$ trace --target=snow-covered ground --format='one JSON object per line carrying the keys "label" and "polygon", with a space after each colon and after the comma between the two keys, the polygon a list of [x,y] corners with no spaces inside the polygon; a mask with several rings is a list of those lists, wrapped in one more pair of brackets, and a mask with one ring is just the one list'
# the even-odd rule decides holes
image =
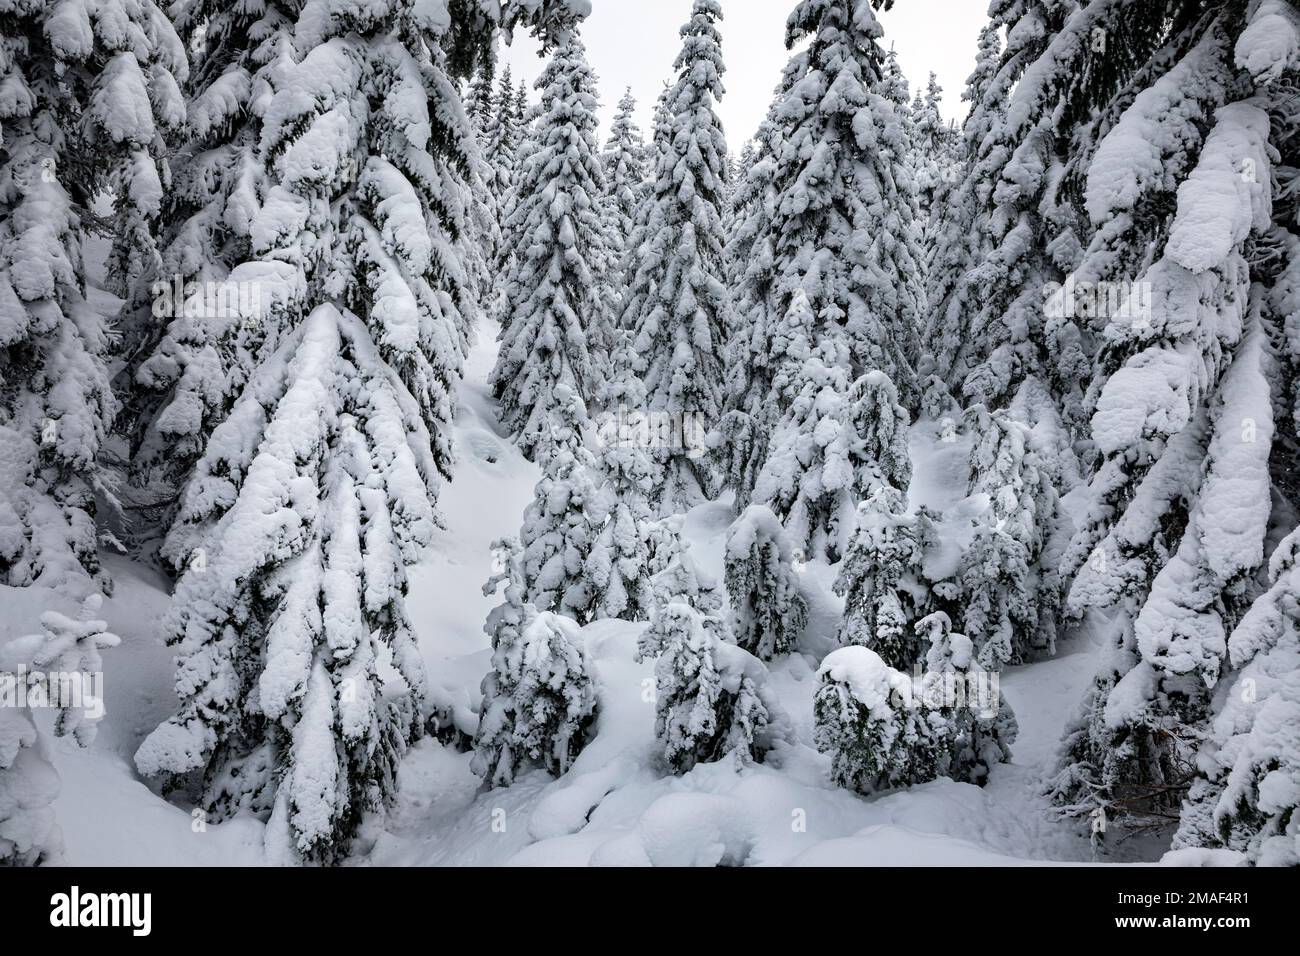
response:
{"label": "snow-covered ground", "polygon": [[[534,771],[506,790],[482,791],[467,756],[428,738],[415,746],[402,767],[400,801],[385,817],[369,820],[357,845],[356,863],[382,865],[548,865],[623,864],[766,865],[1001,864],[1090,860],[1089,843],[1053,817],[1037,790],[1071,708],[1090,677],[1095,651],[1085,636],[1068,640],[1053,660],[1010,670],[1001,686],[1021,725],[1012,764],[998,766],[985,789],[944,780],[867,800],[830,784],[827,760],[811,746],[816,665],[832,644],[840,606],[831,589],[833,569],[810,562],[803,577],[810,618],[801,651],[772,664],[772,684],[790,717],[798,743],[780,745],[762,765],[703,764],[681,777],[666,774],[656,763],[652,664],[634,661],[639,625],[604,621],[582,631],[598,671],[600,713],[596,736],[562,780]],[[63,792],[56,804],[69,864],[242,865],[262,862],[262,824],[248,817],[205,827],[182,802],[171,803],[135,774],[131,757],[142,738],[173,710],[171,650],[161,644],[154,627],[168,601],[165,580],[119,556],[105,556],[116,586],[101,612],[123,644],[105,653],[106,716],[92,748],[83,751],[67,740],[52,741]],[[467,365],[458,426],[456,479],[443,489],[439,505],[447,523],[427,563],[412,571],[409,602],[433,685],[468,718],[490,655],[482,621],[499,598],[482,596],[496,537],[515,535],[538,474],[500,431],[485,381],[494,357],[493,329],[484,328]],[[966,446],[935,441],[934,429],[916,428],[914,499],[947,508],[964,480]],[[39,630],[38,616],[50,607],[75,613],[76,607],[41,588],[0,589],[0,640]],[[692,510],[684,527],[700,566],[720,577],[723,545],[732,510],[726,500]]]}

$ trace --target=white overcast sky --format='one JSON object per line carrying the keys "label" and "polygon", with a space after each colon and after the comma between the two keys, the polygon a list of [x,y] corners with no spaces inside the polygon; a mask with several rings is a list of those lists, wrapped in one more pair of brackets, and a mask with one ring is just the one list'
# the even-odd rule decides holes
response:
{"label": "white overcast sky", "polygon": [[[581,30],[593,66],[600,78],[602,145],[613,108],[629,84],[638,102],[638,123],[648,137],[652,107],[664,80],[672,76],[672,64],[680,48],[679,28],[688,18],[693,0],[592,0],[593,11]],[[883,47],[894,45],[913,92],[925,84],[932,70],[944,90],[943,116],[961,121],[966,110],[959,97],[974,64],[978,32],[987,19],[987,0],[896,0],[894,10],[876,13],[885,32]],[[797,0],[721,0],[726,94],[719,107],[730,147],[736,151],[755,131],[766,112],[774,88],[789,57],[783,45],[785,20]],[[512,46],[503,49],[504,61],[510,63],[517,82],[521,74],[531,85],[543,67],[534,41],[526,35],[517,35]]]}

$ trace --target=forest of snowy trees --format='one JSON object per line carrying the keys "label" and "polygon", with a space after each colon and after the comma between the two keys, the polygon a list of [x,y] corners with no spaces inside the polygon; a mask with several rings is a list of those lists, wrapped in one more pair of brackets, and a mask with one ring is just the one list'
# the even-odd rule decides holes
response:
{"label": "forest of snowy trees", "polygon": [[[877,15],[914,0],[789,0],[787,57],[758,130],[723,129],[729,48],[720,0],[681,0],[680,46],[643,132],[634,91],[603,105],[583,33],[593,0],[0,0],[0,606],[39,592],[45,604],[1,645],[0,865],[62,862],[60,737],[91,747],[102,700],[55,708],[13,690],[31,674],[100,675],[129,640],[163,647],[171,684],[128,751],[140,792],[207,821],[258,820],[266,863],[337,864],[385,845],[372,831],[440,752],[460,760],[485,798],[524,780],[583,780],[584,816],[566,830],[535,813],[531,837],[577,832],[609,791],[726,767],[741,778],[771,769],[862,804],[940,780],[989,789],[1028,733],[1053,740],[1022,796],[1090,860],[1161,859],[1197,864],[1300,865],[1300,15],[1293,0],[991,0],[964,91],[909,83]],[[486,407],[531,493],[506,524],[471,567],[490,602],[472,679],[427,643],[470,596],[457,584],[416,605],[418,576],[468,521],[445,504],[456,482],[476,482],[461,424]],[[167,582],[162,611],[131,626],[104,611],[127,567]],[[1008,700],[1005,681],[1067,657],[1083,669],[1068,693]],[[535,82],[523,83],[502,51],[528,34],[541,48]],[[633,720],[644,738],[597,753]]]}

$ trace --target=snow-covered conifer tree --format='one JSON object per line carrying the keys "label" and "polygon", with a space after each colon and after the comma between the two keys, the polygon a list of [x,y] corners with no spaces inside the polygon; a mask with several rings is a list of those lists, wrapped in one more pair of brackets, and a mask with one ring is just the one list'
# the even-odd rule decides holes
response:
{"label": "snow-covered conifer tree", "polygon": [[1300,760],[1295,728],[1300,725],[1300,626],[1300,531],[1293,532],[1275,549],[1270,562],[1270,587],[1253,605],[1230,635],[1227,645],[1230,664],[1239,670],[1197,758],[1197,775],[1184,804],[1174,847],[1226,848],[1242,854],[1251,864],[1294,867],[1300,863],[1300,832],[1297,821]]}
{"label": "snow-covered conifer tree", "polygon": [[[998,673],[982,667],[975,658],[975,647],[969,638],[951,630],[951,619],[940,610],[916,622],[916,631],[926,649],[919,694],[921,706],[930,710],[927,721],[937,739],[947,738],[948,744],[938,749],[942,762],[937,769],[939,774],[957,780],[984,785],[993,766],[1011,759],[1011,746],[1018,733],[1018,724],[1009,704],[1002,698]],[[947,727],[941,727],[940,719],[947,721]]]}
{"label": "snow-covered conifer tree", "polygon": [[185,109],[178,85],[188,71],[184,50],[169,20],[152,0],[108,0],[95,4],[0,4],[0,71],[0,119],[4,128],[0,155],[0,584],[64,587],[83,595],[97,588],[91,579],[99,573],[95,496],[108,490],[97,459],[119,404],[110,389],[107,365],[111,327],[92,291],[81,239],[97,217],[91,205],[97,194],[112,193],[117,199],[104,225],[114,237],[108,265],[108,285],[119,294],[156,263],[155,227],[167,182],[166,141],[184,121]]}
{"label": "snow-covered conifer tree", "polygon": [[1022,663],[1037,654],[1054,653],[1061,593],[1059,576],[1054,565],[1060,554],[1048,553],[1046,567],[1041,561],[1057,520],[1057,494],[1031,446],[1029,430],[1003,412],[989,413],[978,404],[966,412],[966,428],[974,437],[969,465],[968,494],[987,496],[988,506],[976,520],[974,537],[962,556],[958,576],[963,588],[961,615],[963,631],[975,644],[979,664],[992,670],[1008,663]]}
{"label": "snow-covered conifer tree", "polygon": [[[0,866],[15,865],[31,866],[56,864],[62,862],[62,840],[52,805],[60,790],[59,778],[50,761],[46,741],[35,723],[32,707],[58,705],[55,736],[72,736],[82,748],[93,743],[98,721],[103,715],[103,700],[94,694],[98,684],[89,678],[102,676],[101,650],[120,644],[117,636],[108,632],[106,621],[86,618],[73,619],[55,611],[47,611],[41,617],[42,633],[16,638],[0,645],[0,765]],[[84,614],[94,614],[101,606],[102,596],[93,592],[83,603]]]}
{"label": "snow-covered conifer tree", "polygon": [[724,582],[732,605],[731,628],[738,645],[764,661],[792,650],[807,621],[807,604],[800,590],[794,565],[796,557],[784,530],[770,509],[762,505],[752,505],[729,528],[726,545]]}
{"label": "snow-covered conifer tree", "polygon": [[639,645],[642,658],[656,657],[656,736],[662,745],[665,760],[675,773],[686,773],[698,763],[715,761],[735,752],[743,762],[760,759],[778,737],[788,735],[788,721],[775,698],[766,688],[766,669],[758,659],[740,647],[723,640],[702,612],[689,604],[677,602],[659,606]]}
{"label": "snow-covered conifer tree", "polygon": [[504,602],[490,613],[485,629],[492,639],[492,670],[484,677],[480,722],[474,745],[473,769],[492,786],[507,786],[531,763],[559,776],[566,772],[587,742],[597,712],[592,670],[578,626],[563,615],[540,612],[526,600],[522,550],[516,542],[507,539],[494,543],[493,549],[500,568],[484,587],[484,594],[492,594],[504,582]]}
{"label": "snow-covered conifer tree", "polygon": [[[266,337],[246,386],[194,469],[163,554],[185,570],[162,630],[178,649],[179,713],[150,734],[135,755],[138,770],[174,785],[193,781],[202,803],[220,819],[246,810],[268,817],[267,850],[279,861],[332,860],[344,854],[364,812],[385,806],[395,793],[397,762],[424,724],[424,668],[405,609],[406,567],[418,559],[439,522],[433,501],[451,460],[451,422],[462,338],[455,290],[463,269],[454,252],[472,135],[445,63],[458,61],[490,22],[449,21],[432,9],[393,2],[357,8],[332,1],[305,7],[294,28],[294,47],[306,54],[288,69],[265,107],[259,149],[271,179],[249,229],[251,259],[232,270],[232,278],[259,283],[272,306],[261,322]],[[501,11],[507,20],[569,13],[565,6]]]}
{"label": "snow-covered conifer tree", "polygon": [[[1259,252],[1295,247],[1295,219],[1274,164],[1296,138],[1295,122],[1273,123],[1268,110],[1286,96],[1275,80],[1297,70],[1295,54],[1265,37],[1300,37],[1300,14],[1285,4],[1224,5],[1164,33],[1136,29],[1167,12],[1136,4],[1072,13],[1051,43],[1050,54],[1101,27],[1135,46],[1127,88],[1094,120],[1096,148],[1080,166],[1085,210],[1094,230],[1075,276],[1134,283],[1134,294],[1118,308],[1085,317],[1104,337],[1088,398],[1093,443],[1100,460],[1061,571],[1071,583],[1069,609],[1107,615],[1102,662],[1077,717],[1069,726],[1053,795],[1072,812],[1149,820],[1176,810],[1194,773],[1194,740],[1209,728],[1217,686],[1229,668],[1227,637],[1248,608],[1267,549],[1277,477],[1277,440],[1284,434],[1273,414],[1278,373],[1271,342],[1290,311],[1274,293],[1288,283],[1289,259]],[[1161,203],[1170,211],[1164,224],[1129,225],[1138,209]]]}
{"label": "snow-covered conifer tree", "polygon": [[595,142],[596,121],[595,77],[588,65],[582,43],[573,30],[554,51],[537,84],[543,95],[532,147],[526,151],[516,184],[515,202],[505,224],[506,240],[516,258],[505,281],[499,356],[490,380],[501,407],[501,420],[527,456],[536,458],[536,447],[553,412],[558,385],[569,385],[585,403],[591,404],[602,392],[607,368],[599,354],[593,355],[592,344],[612,345],[607,304],[602,295],[605,223],[602,208],[604,178]]}
{"label": "snow-covered conifer tree", "polygon": [[914,517],[905,514],[906,504],[904,494],[891,486],[882,486],[858,508],[857,526],[833,587],[846,601],[838,632],[839,643],[844,646],[859,645],[872,649],[889,667],[908,672],[924,654],[925,646],[917,637],[913,626],[925,600],[916,593],[922,588],[918,579],[924,550]]}
{"label": "snow-covered conifer tree", "polygon": [[655,485],[652,465],[635,442],[615,435],[606,437],[599,456],[598,469],[602,484],[597,494],[597,513],[603,516],[585,564],[585,570],[592,592],[592,615],[594,619],[616,618],[634,621],[648,620],[653,604],[651,584],[652,566],[650,531],[652,516],[647,500]]}
{"label": "snow-covered conifer tree", "polygon": [[1006,106],[1007,87],[991,85],[997,74],[1001,49],[998,21],[990,20],[980,32],[975,70],[969,76],[961,98],[971,105],[958,142],[953,147],[957,154],[954,181],[941,202],[933,203],[926,234],[927,253],[926,294],[928,312],[923,337],[925,350],[935,363],[935,373],[959,394],[968,367],[958,359],[977,344],[966,341],[966,312],[979,290],[975,285],[961,281],[990,248],[991,241],[986,237],[987,218],[979,215],[991,205],[991,169],[977,163],[979,147],[994,125],[1001,123]]}
{"label": "snow-covered conifer tree", "polygon": [[600,476],[596,460],[584,441],[588,423],[586,410],[576,392],[567,385],[557,385],[547,437],[537,445],[545,451],[543,475],[535,490],[535,499],[525,511],[520,539],[524,549],[525,592],[530,602],[543,611],[557,611],[585,624],[591,619],[594,589],[587,565],[603,521],[597,489]]}
{"label": "snow-covered conifer tree", "polygon": [[[843,556],[853,533],[857,505],[883,484],[903,491],[910,484],[911,468],[907,445],[909,417],[900,405],[894,385],[883,372],[874,371],[859,378],[850,388],[844,378],[845,367],[832,342],[823,342],[801,370],[802,387],[771,443],[771,451],[755,486],[754,500],[769,505],[782,521],[795,545],[811,557],[824,557],[833,561]],[[807,300],[797,294],[794,306],[806,306]]]}
{"label": "snow-covered conifer tree", "polygon": [[935,74],[931,71],[923,99],[919,89],[912,113],[912,164],[919,211],[928,236],[931,222],[940,204],[946,201],[959,175],[956,157],[954,153],[954,137],[942,118],[940,107],[942,88],[938,85]]}
{"label": "snow-covered conifer tree", "polygon": [[[47,742],[37,727],[31,710],[24,695],[21,706],[7,705],[0,708],[0,866],[23,866],[56,865],[62,862],[63,844],[61,832],[56,821],[53,804],[60,791],[59,777],[51,762]],[[10,696],[26,690],[26,673],[32,662],[32,640],[18,637],[0,646],[0,693]]]}
{"label": "snow-covered conifer tree", "polygon": [[[709,440],[726,486],[733,488],[738,509],[747,506],[768,451],[768,443],[780,417],[781,407],[769,401],[777,374],[784,374],[786,361],[801,358],[798,347],[807,343],[800,335],[785,341],[779,328],[769,328],[765,321],[773,282],[773,237],[769,227],[776,210],[777,161],[781,151],[776,113],[781,95],[781,87],[754,139],[745,145],[754,154],[743,168],[743,175],[732,187],[726,254],[729,287],[733,290],[732,324],[726,346],[726,383],[724,416]],[[781,379],[782,388],[789,386],[789,375]]]}
{"label": "snow-covered conifer tree", "polygon": [[619,102],[610,129],[610,133],[602,157],[605,171],[607,195],[611,204],[611,213],[620,249],[625,249],[630,239],[637,210],[647,191],[647,150],[634,118],[636,102],[629,87]]}
{"label": "snow-covered conifer tree", "polygon": [[102,603],[102,596],[95,592],[84,600],[82,617],[74,619],[55,611],[47,611],[41,616],[42,634],[26,639],[34,644],[39,641],[39,649],[31,656],[31,664],[53,679],[81,681],[80,694],[59,695],[55,731],[56,737],[72,736],[80,746],[86,747],[93,743],[103,711],[104,700],[94,695],[94,685],[86,681],[87,677],[102,676],[103,667],[101,650],[120,645],[120,637],[108,631],[107,621],[88,616],[98,611]]}
{"label": "snow-covered conifer tree", "polygon": [[946,754],[952,743],[947,733],[950,724],[940,711],[914,706],[911,676],[889,667],[878,655],[864,646],[840,648],[827,656],[817,674],[820,682],[814,701],[816,747],[831,756],[831,778],[838,785],[865,794],[935,779],[949,763]]}
{"label": "snow-covered conifer tree", "polygon": [[743,277],[737,296],[739,318],[729,351],[728,417],[720,429],[720,457],[743,505],[766,457],[777,449],[767,441],[779,431],[788,435],[807,410],[793,410],[807,377],[801,371],[814,346],[828,343],[841,371],[830,373],[849,382],[874,369],[889,375],[909,408],[920,399],[914,364],[920,349],[918,325],[923,309],[920,284],[924,266],[910,185],[902,171],[909,144],[901,119],[883,84],[879,27],[868,0],[803,0],[787,20],[787,46],[808,45],[793,55],[776,92],[763,149],[772,164],[757,163],[738,199],[751,212],[737,217],[730,258]]}
{"label": "snow-covered conifer tree", "polygon": [[726,143],[715,105],[723,94],[721,40],[715,23],[723,16],[718,0],[694,0],[690,21],[680,29],[684,45],[674,65],[678,75],[664,102],[666,128],[655,132],[664,139],[657,160],[644,225],[629,252],[631,262],[623,325],[635,333],[636,370],[644,379],[650,411],[681,425],[673,430],[684,437],[653,449],[663,480],[653,502],[663,513],[689,508],[718,489],[711,457],[693,444],[720,420],[722,405],[723,353],[729,322],[729,294],[724,282],[722,215],[725,205]]}
{"label": "snow-covered conifer tree", "polygon": [[638,642],[638,659],[656,659],[656,735],[664,748],[665,759],[674,772],[687,772],[697,763],[720,759],[729,753],[738,752],[742,760],[759,759],[778,737],[789,736],[788,719],[766,687],[766,670],[761,661],[737,645],[722,614],[722,596],[716,583],[697,566],[680,535],[680,522],[677,518],[666,530],[669,539],[660,550],[672,555],[653,581],[655,612]]}
{"label": "snow-covered conifer tree", "polygon": [[254,282],[231,278],[231,272],[250,256],[252,224],[269,188],[268,173],[259,149],[265,112],[274,88],[284,82],[296,56],[291,40],[298,5],[276,0],[247,9],[207,0],[177,4],[173,22],[198,65],[184,89],[188,115],[179,149],[169,159],[173,180],[164,195],[160,220],[160,261],[137,282],[123,315],[127,364],[117,383],[125,403],[116,427],[129,441],[131,494],[141,537],[166,533],[172,524],[180,493],[213,428],[225,418],[246,382],[269,332],[261,321],[262,289]]}

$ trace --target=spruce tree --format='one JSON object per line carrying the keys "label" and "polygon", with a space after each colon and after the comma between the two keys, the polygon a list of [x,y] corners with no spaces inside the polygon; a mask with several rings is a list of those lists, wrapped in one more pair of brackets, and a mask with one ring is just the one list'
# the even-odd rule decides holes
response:
{"label": "spruce tree", "polygon": [[795,566],[797,558],[781,525],[771,510],[760,504],[748,507],[729,529],[725,549],[725,584],[732,606],[731,629],[739,646],[762,660],[770,660],[793,649],[807,621],[807,603],[800,591]]}
{"label": "spruce tree", "polygon": [[644,379],[650,411],[671,421],[684,440],[667,442],[653,450],[661,470],[662,486],[656,490],[654,504],[664,513],[688,508],[717,491],[717,477],[704,447],[691,447],[694,433],[704,434],[721,416],[722,353],[729,324],[729,295],[724,282],[722,215],[725,204],[726,143],[714,104],[723,96],[721,40],[715,23],[722,17],[718,0],[695,0],[689,22],[681,28],[683,47],[674,65],[678,77],[664,99],[665,116],[656,124],[656,137],[662,137],[644,227],[633,250],[623,325],[635,333],[636,372]]}
{"label": "spruce tree", "polygon": [[1239,671],[1197,757],[1197,775],[1184,802],[1173,848],[1196,847],[1221,848],[1237,851],[1251,864],[1271,866],[1300,866],[1297,782],[1300,778],[1300,756],[1294,734],[1300,715],[1300,566],[1296,563],[1300,532],[1294,530],[1275,550],[1269,563],[1270,588],[1256,600],[1227,640],[1229,661]]}
{"label": "spruce tree", "polygon": [[934,363],[934,373],[959,395],[968,369],[962,354],[978,345],[966,340],[965,318],[980,290],[975,285],[963,282],[963,277],[983,258],[992,243],[986,236],[987,218],[979,215],[991,205],[992,186],[988,165],[978,165],[979,150],[984,138],[1005,113],[1005,86],[991,86],[997,73],[1001,51],[998,22],[992,20],[980,31],[976,67],[968,78],[962,99],[971,105],[956,145],[955,181],[942,201],[933,204],[927,228],[926,317],[923,335],[924,348]]}
{"label": "spruce tree", "polygon": [[536,123],[535,142],[525,153],[516,186],[515,202],[505,224],[506,241],[516,256],[505,282],[499,357],[489,380],[501,408],[501,420],[527,456],[534,459],[556,402],[557,385],[569,385],[586,405],[595,402],[605,385],[599,355],[593,355],[590,339],[605,340],[600,326],[609,321],[602,295],[604,222],[602,211],[604,178],[595,144],[596,119],[595,79],[575,30],[555,49],[538,82],[543,97]]}
{"label": "spruce tree", "polygon": [[597,490],[599,475],[596,460],[586,445],[584,433],[589,424],[585,408],[575,392],[565,384],[556,387],[555,404],[543,444],[545,464],[542,477],[536,487],[534,500],[525,511],[520,538],[524,549],[524,570],[527,599],[543,611],[556,611],[585,624],[592,618],[593,582],[587,567],[602,521]]}
{"label": "spruce tree", "polygon": [[521,548],[509,539],[493,543],[501,568],[484,587],[484,594],[492,594],[505,583],[504,602],[491,612],[485,628],[492,640],[492,668],[484,679],[480,722],[474,743],[473,769],[491,786],[509,786],[520,771],[537,765],[558,776],[566,772],[588,741],[596,715],[596,699],[592,671],[578,627],[569,617],[543,612],[525,600],[525,580]]}
{"label": "spruce tree", "polygon": [[653,467],[635,442],[610,435],[601,449],[598,462],[601,485],[597,493],[597,511],[601,522],[585,563],[585,571],[592,589],[592,615],[594,619],[616,618],[633,621],[648,620],[653,604],[651,585],[652,570],[651,535],[652,514],[647,501],[655,485]]}
{"label": "spruce tree", "polygon": [[171,24],[153,0],[106,0],[98,5],[7,3],[0,5],[0,63],[4,72],[0,108],[4,126],[0,163],[0,352],[0,584],[63,587],[82,595],[97,589],[96,495],[109,489],[98,459],[119,404],[109,385],[110,323],[88,286],[90,277],[82,240],[98,219],[91,202],[102,192],[117,197],[104,227],[114,237],[107,266],[110,290],[120,294],[155,265],[158,255],[154,234],[167,183],[167,141],[185,121],[185,107],[178,85],[187,76],[186,54]]}
{"label": "spruce tree", "polygon": [[296,57],[292,42],[297,5],[276,0],[250,9],[205,0],[179,7],[174,21],[183,43],[195,53],[196,67],[184,89],[189,113],[181,144],[169,161],[173,181],[164,196],[160,218],[160,262],[140,278],[124,311],[126,367],[115,382],[125,404],[116,426],[130,444],[130,502],[140,538],[165,535],[173,523],[182,490],[211,433],[229,413],[264,348],[274,348],[276,321],[263,321],[265,313],[284,306],[262,298],[269,291],[239,266],[251,258],[251,229],[271,183],[260,147],[265,109],[273,89],[285,81]]}
{"label": "spruce tree", "polygon": [[678,774],[691,770],[698,762],[712,762],[735,752],[743,762],[758,759],[774,745],[776,738],[789,736],[788,719],[766,687],[766,669],[756,657],[736,645],[726,620],[721,615],[722,598],[715,583],[698,568],[675,527],[670,529],[672,555],[664,569],[654,578],[655,612],[638,642],[638,660],[656,659],[656,734],[669,767]]}
{"label": "spruce tree", "polygon": [[[802,388],[771,443],[771,451],[755,487],[754,500],[770,505],[790,534],[792,542],[809,557],[835,561],[844,555],[853,531],[858,504],[884,484],[902,490],[910,484],[911,468],[907,445],[909,418],[890,379],[879,370],[860,377],[850,388],[845,380],[841,352],[836,352],[832,343],[824,342],[801,369]],[[800,295],[795,301],[797,307],[807,303]]]}
{"label": "spruce tree", "polygon": [[961,617],[964,633],[975,643],[980,666],[994,670],[1007,663],[1020,663],[1055,650],[1058,612],[1061,601],[1059,576],[1054,565],[1060,554],[1045,551],[1054,533],[1058,515],[1056,492],[1031,442],[1029,430],[1002,412],[989,413],[978,404],[966,413],[967,430],[974,436],[969,465],[968,496],[985,496],[988,505],[977,518],[973,539],[962,555],[958,574],[963,590]]}
{"label": "spruce tree", "polygon": [[[892,379],[906,407],[914,407],[921,397],[915,366],[920,351],[919,322],[923,312],[923,258],[915,218],[915,201],[905,168],[910,143],[884,71],[884,56],[877,42],[882,33],[868,0],[803,0],[787,20],[786,46],[808,45],[792,56],[776,94],[768,143],[775,163],[770,171],[757,165],[750,177],[772,175],[770,187],[757,180],[751,187],[773,195],[739,230],[733,262],[749,256],[739,298],[742,319],[730,356],[732,380],[723,440],[740,444],[746,457],[761,462],[778,450],[768,437],[808,424],[806,408],[795,409],[807,378],[801,370],[814,346],[826,347],[840,369],[830,375],[849,382],[874,369]],[[748,499],[747,484],[756,467],[739,467],[734,454],[727,470],[741,501]]]}
{"label": "spruce tree", "polygon": [[[267,850],[277,861],[333,861],[346,852],[363,814],[392,801],[399,759],[424,726],[424,669],[405,607],[406,568],[419,559],[439,522],[434,500],[451,463],[451,424],[462,342],[455,306],[458,196],[462,195],[474,144],[448,68],[468,73],[493,24],[477,17],[450,21],[431,10],[393,3],[373,5],[362,14],[344,3],[333,17],[307,7],[294,25],[294,48],[306,52],[272,91],[263,116],[259,159],[269,171],[268,187],[249,228],[250,258],[232,271],[260,284],[275,305],[262,322],[266,337],[242,392],[196,465],[163,553],[184,571],[162,631],[176,647],[180,712],[149,735],[135,755],[138,769],[173,786],[193,783],[203,805],[219,820],[246,810],[268,818]],[[502,10],[506,22],[568,15],[566,6]]]}
{"label": "spruce tree", "polygon": [[[1176,810],[1195,774],[1195,740],[1210,729],[1220,683],[1231,672],[1227,638],[1247,613],[1268,548],[1274,494],[1288,495],[1291,422],[1275,419],[1273,394],[1279,375],[1272,343],[1290,311],[1278,289],[1295,286],[1288,257],[1260,253],[1296,247],[1295,203],[1279,184],[1289,177],[1275,162],[1294,148],[1297,124],[1269,115],[1285,95],[1276,80],[1297,70],[1295,60],[1265,38],[1283,30],[1300,33],[1300,16],[1285,4],[1205,4],[1197,16],[1174,16],[1170,5],[1124,3],[1074,11],[1044,39],[1050,44],[1031,84],[1016,87],[1010,115],[1021,119],[1020,101],[1040,103],[1054,70],[1067,66],[1085,38],[1105,37],[1109,55],[1090,42],[1080,53],[1114,66],[1103,87],[1087,91],[1096,118],[1081,133],[1097,146],[1074,154],[1065,172],[1076,179],[1092,235],[1058,304],[1079,306],[1099,281],[1135,284],[1125,306],[1073,312],[1102,342],[1086,402],[1098,465],[1061,570],[1070,583],[1069,610],[1106,614],[1103,655],[1095,678],[1067,734],[1052,793],[1069,812],[1158,823]],[[1159,206],[1169,211],[1159,224],[1141,212]]]}
{"label": "spruce tree", "polygon": [[637,210],[647,191],[647,152],[641,133],[634,120],[636,102],[629,87],[619,101],[602,157],[614,231],[621,250],[625,250],[630,241]]}
{"label": "spruce tree", "polygon": [[923,656],[926,648],[916,634],[914,626],[923,604],[917,595],[924,548],[915,518],[906,514],[904,494],[891,486],[883,486],[859,506],[857,527],[834,584],[835,591],[846,599],[838,631],[838,642],[844,646],[860,645],[869,648],[891,667],[908,673]]}
{"label": "spruce tree", "polygon": [[106,621],[88,618],[100,608],[102,596],[96,592],[85,598],[82,619],[73,619],[51,610],[41,616],[42,633],[12,639],[0,646],[0,692],[7,700],[0,708],[0,866],[56,865],[62,862],[62,840],[52,805],[60,790],[59,778],[50,760],[48,742],[37,726],[32,708],[58,704],[55,736],[72,736],[81,748],[93,743],[98,719],[103,716],[103,701],[93,696],[90,677],[102,674],[101,650],[119,644],[119,637],[108,632]]}

